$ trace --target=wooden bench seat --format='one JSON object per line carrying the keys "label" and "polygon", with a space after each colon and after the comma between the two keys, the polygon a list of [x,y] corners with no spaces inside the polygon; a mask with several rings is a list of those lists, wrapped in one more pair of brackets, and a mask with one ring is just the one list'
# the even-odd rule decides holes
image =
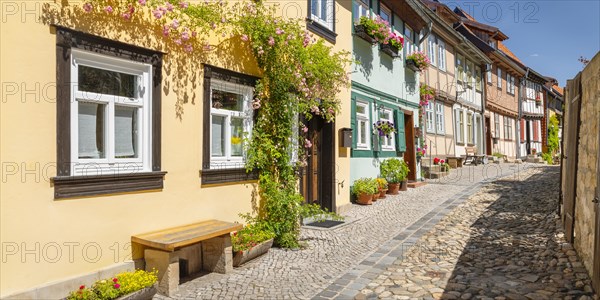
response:
{"label": "wooden bench seat", "polygon": [[233,271],[231,237],[229,233],[242,229],[242,224],[233,223],[216,220],[210,220],[137,235],[131,237],[132,242],[144,246],[144,258],[147,270],[158,269],[158,291],[162,294],[169,296],[174,295],[178,289],[180,274],[185,275],[196,273],[202,270],[221,273],[228,273]]}
{"label": "wooden bench seat", "polygon": [[484,161],[485,155],[478,155],[477,152],[477,148],[475,147],[465,147],[466,154],[464,164],[473,164],[473,162],[476,166],[480,163],[484,164]]}

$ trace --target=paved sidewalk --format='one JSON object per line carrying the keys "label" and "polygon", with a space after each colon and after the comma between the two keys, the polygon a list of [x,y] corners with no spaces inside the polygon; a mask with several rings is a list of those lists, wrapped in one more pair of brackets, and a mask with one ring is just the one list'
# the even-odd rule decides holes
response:
{"label": "paved sidewalk", "polygon": [[[430,181],[428,185],[379,200],[373,206],[362,206],[354,205],[345,215],[347,224],[330,230],[302,229],[301,237],[309,246],[305,249],[297,251],[272,249],[268,254],[234,270],[231,274],[209,274],[182,284],[176,299],[257,299],[261,298],[274,299],[309,299],[315,297],[336,297],[351,298],[355,296],[377,277],[385,274],[386,267],[394,263],[420,235],[424,234],[447,213],[480,189],[482,184],[503,176],[521,177],[538,167],[527,164],[478,165],[452,170],[451,175],[440,180]],[[165,299],[161,295],[155,299]]]}

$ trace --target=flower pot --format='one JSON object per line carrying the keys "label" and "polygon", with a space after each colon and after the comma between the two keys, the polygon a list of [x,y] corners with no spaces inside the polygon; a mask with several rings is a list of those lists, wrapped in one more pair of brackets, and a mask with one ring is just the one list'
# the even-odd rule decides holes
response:
{"label": "flower pot", "polygon": [[407,59],[406,62],[406,67],[415,72],[419,72],[420,70],[417,65],[415,60],[413,59]]}
{"label": "flower pot", "polygon": [[117,300],[143,300],[152,299],[155,294],[157,293],[156,284],[155,285],[130,293],[131,294],[124,295],[118,298],[115,299]]}
{"label": "flower pot", "polygon": [[405,181],[400,182],[399,190],[402,191],[407,191],[407,180],[403,180]]}
{"label": "flower pot", "polygon": [[355,34],[360,37],[364,40],[373,45],[377,43],[377,41],[374,37],[367,33],[365,28],[363,25],[357,24],[354,27]]}
{"label": "flower pot", "polygon": [[389,183],[388,185],[388,189],[387,193],[393,195],[397,195],[399,190],[399,183]]}
{"label": "flower pot", "polygon": [[362,193],[364,194],[359,194],[357,197],[356,203],[364,205],[371,205],[373,196],[372,194]]}
{"label": "flower pot", "polygon": [[380,49],[380,50],[393,58],[395,58],[399,57],[399,53],[398,55],[399,49],[395,47],[390,44],[381,44]]}
{"label": "flower pot", "polygon": [[379,198],[382,199],[386,198],[386,192],[389,190],[385,189],[381,189],[379,194]]}
{"label": "flower pot", "polygon": [[372,195],[372,201],[374,202],[378,200],[379,198],[379,192],[375,193]]}
{"label": "flower pot", "polygon": [[264,241],[249,249],[245,250],[238,251],[233,253],[233,267],[237,267],[268,252],[271,247],[272,247],[273,243],[273,239],[268,239],[270,240]]}

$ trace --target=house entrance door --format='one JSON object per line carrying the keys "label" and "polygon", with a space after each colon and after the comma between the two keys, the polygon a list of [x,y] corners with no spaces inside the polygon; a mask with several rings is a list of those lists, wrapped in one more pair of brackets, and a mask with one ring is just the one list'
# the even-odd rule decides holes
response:
{"label": "house entrance door", "polygon": [[308,125],[308,135],[309,139],[312,144],[311,148],[307,149],[307,165],[302,173],[301,182],[301,190],[306,202],[317,204],[328,211],[335,211],[335,205],[334,188],[335,174],[334,149],[335,137],[334,133],[335,127],[334,122],[328,123],[319,117],[313,117]]}
{"label": "house entrance door", "polygon": [[490,117],[485,117],[485,127],[486,151],[486,155],[492,155],[492,141],[491,128],[491,124]]}

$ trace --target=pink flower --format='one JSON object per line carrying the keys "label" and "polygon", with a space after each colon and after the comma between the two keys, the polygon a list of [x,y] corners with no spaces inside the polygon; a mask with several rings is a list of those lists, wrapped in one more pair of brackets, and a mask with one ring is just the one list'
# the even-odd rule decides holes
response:
{"label": "pink flower", "polygon": [[78,288],[81,290],[83,290],[85,287],[85,285],[82,285]]}
{"label": "pink flower", "polygon": [[131,18],[131,14],[127,12],[122,14],[123,19],[128,20],[132,19]]}
{"label": "pink flower", "polygon": [[184,45],[184,51],[188,52],[188,53],[193,51],[193,46],[191,44],[188,44]]}
{"label": "pink flower", "polygon": [[188,2],[180,2],[180,8],[186,9],[187,7],[188,9],[189,4]]}
{"label": "pink flower", "polygon": [[254,101],[252,103],[252,108],[255,110],[259,109],[261,106],[260,99],[254,99]]}
{"label": "pink flower", "polygon": [[93,8],[92,4],[88,2],[89,3],[85,3],[83,6],[84,11],[87,13],[91,12]]}
{"label": "pink flower", "polygon": [[181,33],[181,39],[184,41],[186,41],[190,39],[190,37],[188,31],[185,31]]}
{"label": "pink flower", "polygon": [[269,37],[268,45],[269,44],[271,46],[273,46],[275,43],[275,41],[273,37]]}
{"label": "pink flower", "polygon": [[303,126],[302,129],[303,132],[306,133],[308,132],[308,128],[305,126]]}
{"label": "pink flower", "polygon": [[332,108],[328,108],[328,113],[330,114],[334,114],[335,112],[336,111]]}
{"label": "pink flower", "polygon": [[179,23],[177,19],[174,19],[172,22],[171,26],[173,29],[177,29],[179,27]]}
{"label": "pink flower", "polygon": [[118,279],[117,278],[113,278],[113,282],[116,283],[117,283]]}
{"label": "pink flower", "polygon": [[113,12],[113,10],[112,6],[106,6],[104,10],[105,10],[105,12],[109,13],[109,14]]}
{"label": "pink flower", "polygon": [[246,34],[244,34],[241,36],[241,40],[244,41],[248,41],[249,38],[248,37]]}
{"label": "pink flower", "polygon": [[161,10],[157,9],[153,11],[153,14],[156,19],[160,19],[161,18],[163,14]]}
{"label": "pink flower", "polygon": [[307,148],[311,148],[312,146],[312,144],[310,140],[306,139],[305,140],[305,147]]}
{"label": "pink flower", "polygon": [[279,35],[283,34],[284,32],[282,29],[278,28],[276,30],[276,34]]}
{"label": "pink flower", "polygon": [[225,17],[222,17],[221,21],[222,23],[226,23],[227,21]]}
{"label": "pink flower", "polygon": [[138,3],[143,6],[145,6],[146,2],[146,0],[138,0]]}
{"label": "pink flower", "polygon": [[164,37],[168,36],[170,31],[169,26],[165,25],[163,27],[163,36],[166,36]]}
{"label": "pink flower", "polygon": [[260,49],[258,51],[258,55],[260,55],[264,54],[264,50]]}
{"label": "pink flower", "polygon": [[183,44],[182,43],[182,40],[180,39],[175,39],[174,42],[179,45]]}
{"label": "pink flower", "polygon": [[117,289],[121,288],[120,287],[120,284],[116,283],[115,285],[114,283],[114,288]]}
{"label": "pink flower", "polygon": [[172,4],[171,3],[167,3],[166,5],[166,9],[170,12],[172,12],[174,8]]}

